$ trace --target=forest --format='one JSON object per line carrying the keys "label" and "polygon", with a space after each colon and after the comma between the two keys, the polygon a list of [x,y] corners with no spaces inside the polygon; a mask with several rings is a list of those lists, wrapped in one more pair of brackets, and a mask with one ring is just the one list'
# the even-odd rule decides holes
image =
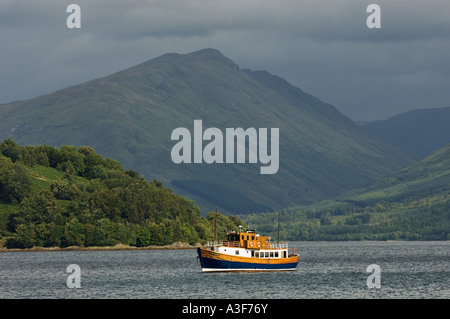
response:
{"label": "forest", "polygon": [[[88,146],[62,146],[58,148],[46,145],[20,146],[8,138],[0,144],[0,245],[8,248],[61,247],[78,246],[83,247],[123,245],[140,247],[168,245],[177,242],[192,244],[203,243],[214,238],[215,212],[209,212],[204,217],[194,202],[175,194],[156,180],[148,182],[135,171],[125,170],[119,162],[109,158],[105,159]],[[282,240],[450,240],[450,167],[448,157],[450,146],[415,165],[364,189],[349,192],[337,198],[308,206],[288,209],[278,212],[228,216],[218,214],[218,239],[224,238],[228,230],[237,230],[239,225],[256,229],[261,233],[277,236],[277,224],[280,219],[280,236]]]}
{"label": "forest", "polygon": [[253,214],[245,217],[250,227],[255,227],[266,233],[273,234],[277,231],[274,226],[279,215],[281,226],[281,236],[286,239],[311,241],[324,240],[328,241],[369,240],[450,240],[450,144],[449,144],[410,166],[366,186],[345,192],[333,198],[315,203],[310,205],[290,208],[279,213]]}
{"label": "forest", "polygon": [[[176,242],[184,242],[192,245],[214,239],[213,226],[216,215],[215,211],[208,213],[206,217],[202,216],[199,208],[191,201],[174,193],[156,180],[148,182],[135,171],[125,170],[119,162],[109,158],[105,159],[88,146],[75,147],[66,145],[59,148],[47,145],[21,146],[9,138],[0,143],[0,241],[6,248],[61,247],[78,246],[82,247],[124,245],[141,247],[166,245]],[[240,218],[218,214],[218,236],[225,236],[226,231],[237,229],[238,225],[246,225]]]}
{"label": "forest", "polygon": [[273,235],[278,231],[274,226],[279,217],[281,227],[280,236],[286,240],[301,241],[354,241],[369,240],[373,241],[400,240],[450,240],[450,191],[436,184],[436,188],[428,190],[427,196],[423,197],[413,192],[400,197],[394,195],[387,198],[360,200],[341,199],[325,201],[306,207],[290,209],[277,213],[255,214],[245,216],[247,223],[265,233]]}

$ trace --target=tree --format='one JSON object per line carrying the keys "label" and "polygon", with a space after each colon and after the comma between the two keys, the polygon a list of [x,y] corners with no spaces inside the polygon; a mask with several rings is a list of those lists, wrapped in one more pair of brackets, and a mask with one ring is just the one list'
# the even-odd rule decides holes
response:
{"label": "tree", "polygon": [[0,143],[0,153],[1,153],[5,156],[10,158],[12,162],[16,162],[19,158],[22,148],[14,142],[11,138],[7,138],[1,145]]}
{"label": "tree", "polygon": [[71,198],[70,193],[70,185],[68,181],[66,180],[57,180],[52,183],[50,187],[51,190],[54,195],[55,198],[64,200],[65,199],[69,199]]}
{"label": "tree", "polygon": [[99,220],[98,220],[95,226],[96,233],[95,234],[95,244],[99,246],[110,246],[116,244],[114,224],[107,218],[103,218]]}
{"label": "tree", "polygon": [[322,215],[324,216],[321,216],[319,220],[321,225],[323,226],[327,225],[331,225],[332,223],[330,216],[326,215]]}
{"label": "tree", "polygon": [[[47,190],[45,190],[33,196],[25,198],[20,204],[18,211],[9,217],[8,228],[10,231],[17,232],[20,225],[25,226],[29,226],[34,231],[34,226],[44,223],[52,223],[50,222],[58,223],[61,216],[59,207],[52,193]],[[33,236],[37,236],[35,232]]]}
{"label": "tree", "polygon": [[66,223],[64,234],[64,246],[84,246],[85,240],[84,227],[76,218],[72,218],[68,223]]}
{"label": "tree", "polygon": [[9,203],[18,203],[22,201],[30,192],[31,188],[31,183],[25,170],[21,164],[17,163],[12,163],[10,159],[4,157],[0,157],[0,202]]}
{"label": "tree", "polygon": [[17,227],[16,231],[15,242],[16,247],[21,248],[30,248],[34,246],[36,242],[36,234],[35,232],[30,225],[24,224],[22,224]]}
{"label": "tree", "polygon": [[145,247],[150,245],[151,241],[151,234],[149,229],[140,225],[137,225],[136,228],[136,246],[139,247]]}

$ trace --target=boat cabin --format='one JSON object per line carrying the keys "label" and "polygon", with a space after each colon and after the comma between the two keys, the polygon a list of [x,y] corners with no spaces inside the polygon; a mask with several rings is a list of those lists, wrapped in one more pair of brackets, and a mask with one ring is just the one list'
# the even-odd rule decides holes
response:
{"label": "boat cabin", "polygon": [[268,249],[272,248],[271,245],[271,236],[261,236],[253,231],[248,229],[247,232],[229,232],[227,235],[227,241],[224,242],[224,245],[229,244],[230,246],[251,249]]}
{"label": "boat cabin", "polygon": [[229,232],[227,235],[227,240],[219,242],[209,243],[211,250],[229,255],[233,255],[245,257],[262,258],[288,258],[288,247],[287,243],[280,243],[272,244],[270,236],[261,236],[250,229],[245,232]]}

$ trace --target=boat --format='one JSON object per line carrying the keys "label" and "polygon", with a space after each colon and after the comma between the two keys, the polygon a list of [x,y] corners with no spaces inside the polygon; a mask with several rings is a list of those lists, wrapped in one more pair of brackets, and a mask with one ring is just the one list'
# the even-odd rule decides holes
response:
{"label": "boat", "polygon": [[204,247],[198,247],[197,250],[201,266],[202,272],[220,272],[243,271],[294,271],[299,263],[299,255],[295,253],[295,248],[293,253],[289,253],[288,242],[271,242],[271,237],[267,236],[261,236],[253,230],[248,230],[244,232],[239,231],[227,232],[227,239],[224,241],[216,241],[210,242]]}

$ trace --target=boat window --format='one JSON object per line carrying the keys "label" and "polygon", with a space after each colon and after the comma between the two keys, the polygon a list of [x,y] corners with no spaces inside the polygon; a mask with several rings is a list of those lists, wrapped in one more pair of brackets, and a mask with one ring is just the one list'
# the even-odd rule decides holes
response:
{"label": "boat window", "polygon": [[259,258],[257,257],[259,257],[259,252],[255,252],[255,257]]}
{"label": "boat window", "polygon": [[235,254],[238,255],[239,255],[239,250],[235,250]]}
{"label": "boat window", "polygon": [[275,257],[278,258],[279,256],[278,252],[275,252]]}
{"label": "boat window", "polygon": [[270,252],[270,257],[273,258],[274,256],[273,252]]}
{"label": "boat window", "polygon": [[265,252],[265,257],[268,258],[269,256],[269,252]]}

